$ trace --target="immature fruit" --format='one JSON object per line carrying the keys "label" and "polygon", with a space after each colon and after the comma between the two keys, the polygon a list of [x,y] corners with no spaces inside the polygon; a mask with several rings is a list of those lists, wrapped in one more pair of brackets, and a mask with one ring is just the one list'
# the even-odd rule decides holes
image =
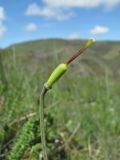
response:
{"label": "immature fruit", "polygon": [[50,89],[57,80],[64,74],[67,69],[67,64],[60,64],[53,72],[49,78],[47,82],[47,84],[46,82],[44,86],[48,89]]}

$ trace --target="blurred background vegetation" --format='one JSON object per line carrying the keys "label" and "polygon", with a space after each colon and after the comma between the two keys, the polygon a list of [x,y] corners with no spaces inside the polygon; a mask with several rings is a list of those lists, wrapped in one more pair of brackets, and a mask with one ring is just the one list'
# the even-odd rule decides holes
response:
{"label": "blurred background vegetation", "polygon": [[[120,110],[120,42],[106,41],[98,42],[79,58],[76,62],[72,63],[65,75],[49,92],[46,97],[46,105],[45,112],[48,118],[47,131],[47,139],[48,151],[50,158],[56,160],[61,159],[80,160],[78,159],[87,160],[119,160],[120,158]],[[86,40],[73,40],[51,39],[46,40],[32,41],[13,45],[5,49],[0,49],[0,159],[10,159],[10,156],[7,157],[14,146],[15,141],[18,143],[23,130],[24,134],[28,133],[24,129],[26,123],[32,119],[37,119],[38,103],[39,95],[42,87],[55,67],[59,64],[65,62],[68,58],[72,54],[85,44]],[[18,159],[34,159],[38,160],[38,156],[42,146],[39,145],[40,140],[39,129],[39,125],[37,122],[38,129],[34,130],[32,128],[31,132],[36,132],[37,136],[33,135],[27,139],[22,140],[26,141],[30,144],[24,146],[21,154],[22,158],[18,156]],[[33,142],[28,142],[32,136]]]}

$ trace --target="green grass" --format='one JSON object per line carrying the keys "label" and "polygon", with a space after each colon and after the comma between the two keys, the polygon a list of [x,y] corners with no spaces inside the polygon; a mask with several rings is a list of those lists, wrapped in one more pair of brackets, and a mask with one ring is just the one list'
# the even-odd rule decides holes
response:
{"label": "green grass", "polygon": [[[53,137],[56,139],[62,135],[63,141],[67,142],[78,125],[80,126],[69,145],[67,151],[67,157],[62,159],[78,160],[76,159],[87,160],[120,160],[120,125],[119,121],[120,111],[120,93],[119,72],[120,62],[119,64],[120,55],[116,54],[117,57],[113,56],[111,59],[105,59],[107,58],[112,46],[113,55],[114,53],[114,48],[119,46],[119,42],[99,42],[84,55],[83,54],[76,63],[73,63],[64,76],[49,92],[46,97],[46,113],[52,115],[54,123],[53,123],[52,127],[48,126],[48,131],[49,137]],[[32,42],[16,45],[12,48],[8,48],[0,53],[0,139],[1,155],[5,154],[9,151],[13,144],[16,134],[19,134],[21,129],[25,122],[26,121],[19,121],[20,118],[38,111],[38,100],[40,91],[44,82],[48,79],[49,75],[59,62],[60,63],[66,61],[67,57],[79,48],[79,46],[85,42],[74,41],[48,40],[49,41]],[[39,154],[39,145],[40,140],[36,140],[36,142],[28,147],[28,149],[33,150],[33,159]],[[18,122],[11,126],[11,123],[18,118]],[[52,145],[48,143],[48,149]],[[33,148],[37,148],[35,152]],[[6,146],[7,142],[10,145]],[[104,44],[103,49],[101,46]],[[110,53],[111,57],[112,57],[112,53]],[[114,73],[115,69],[117,73]]]}

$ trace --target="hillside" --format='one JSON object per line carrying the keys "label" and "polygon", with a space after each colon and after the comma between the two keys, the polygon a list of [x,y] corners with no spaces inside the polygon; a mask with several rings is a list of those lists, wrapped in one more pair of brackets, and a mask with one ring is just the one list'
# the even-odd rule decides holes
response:
{"label": "hillside", "polygon": [[[19,57],[20,61],[25,62],[30,67],[36,67],[41,61],[42,59],[42,63],[45,59],[45,61],[50,60],[51,62],[55,59],[57,61],[56,64],[66,61],[68,57],[74,53],[81,47],[85,44],[86,41],[80,40],[71,40],[53,39],[50,39],[46,40],[39,40],[27,42],[22,43],[13,45],[6,49],[5,50],[4,52],[9,52],[13,53],[13,49],[15,53],[15,56]],[[107,69],[108,73],[116,77],[116,76],[120,76],[120,42],[106,41],[104,42],[96,42],[96,44],[85,53],[84,56],[82,55],[77,62],[79,63],[80,72],[86,73],[87,75],[89,71],[87,70],[88,66],[90,71],[91,67],[93,71],[98,74],[104,73]]]}

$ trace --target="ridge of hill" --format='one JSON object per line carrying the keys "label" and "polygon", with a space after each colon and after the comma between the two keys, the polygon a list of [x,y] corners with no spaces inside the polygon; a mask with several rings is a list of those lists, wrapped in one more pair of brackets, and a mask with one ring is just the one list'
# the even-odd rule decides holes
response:
{"label": "ridge of hill", "polygon": [[[47,39],[45,40],[38,40],[25,42],[12,45],[5,49],[4,50],[3,52],[7,53],[7,57],[8,57],[8,53],[14,53],[16,57],[17,57],[22,61],[28,66],[29,69],[32,66],[33,69],[35,68],[33,66],[37,66],[40,62],[43,63],[44,59],[48,63],[55,61],[56,65],[60,63],[65,61],[66,59],[72,55],[80,48],[86,43],[86,40],[74,40],[54,39]],[[116,76],[120,76],[120,41],[97,41],[96,44],[86,51],[86,53],[79,58],[80,59],[72,64],[79,63],[80,61],[79,66],[81,68],[79,72],[82,74],[86,74],[87,70],[91,70],[100,75],[106,71],[112,75]]]}

